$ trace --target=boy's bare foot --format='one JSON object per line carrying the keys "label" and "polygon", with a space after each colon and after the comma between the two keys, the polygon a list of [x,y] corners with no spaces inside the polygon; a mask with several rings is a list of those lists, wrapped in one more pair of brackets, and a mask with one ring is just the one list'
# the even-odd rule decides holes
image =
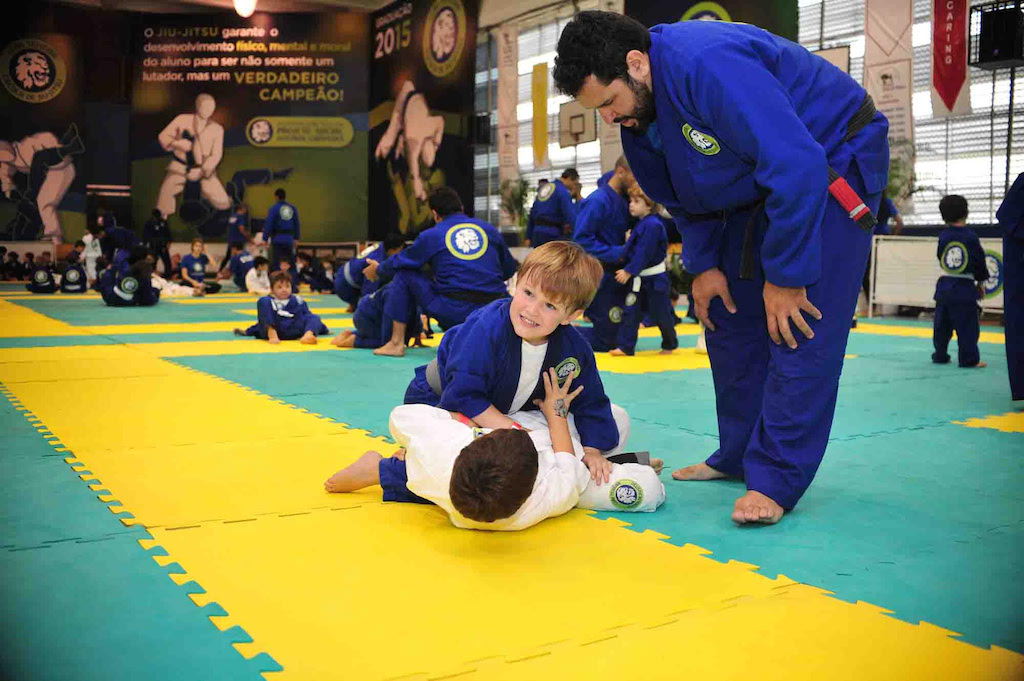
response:
{"label": "boy's bare foot", "polygon": [[356,306],[351,304],[346,308],[346,313],[350,313],[349,314],[354,313]]}
{"label": "boy's bare foot", "polygon": [[324,484],[325,490],[333,493],[350,492],[379,483],[379,471],[378,466],[383,457],[377,451],[367,451],[351,465],[335,473]]}
{"label": "boy's bare foot", "polygon": [[331,344],[340,347],[346,347],[350,348],[354,347],[355,337],[355,333],[350,330],[345,330],[330,341]]}
{"label": "boy's bare foot", "polygon": [[246,336],[245,331],[239,328],[235,328],[232,333],[236,336]]}
{"label": "boy's bare foot", "polygon": [[703,481],[727,478],[726,474],[715,469],[704,463],[700,463],[676,470],[672,474],[673,479],[684,481]]}
{"label": "boy's bare foot", "polygon": [[269,338],[268,341],[270,344],[274,344],[275,345],[280,343],[280,339],[277,337],[273,338]]}
{"label": "boy's bare foot", "polygon": [[664,468],[664,463],[663,459],[657,458],[650,458],[650,465],[654,470],[656,474],[660,474]]}
{"label": "boy's bare foot", "polygon": [[389,341],[388,343],[377,348],[373,352],[373,354],[381,356],[386,356],[403,357],[405,353],[405,346],[401,343],[393,343]]}
{"label": "boy's bare foot", "polygon": [[315,334],[311,331],[306,331],[300,339],[301,344],[313,345],[317,344],[318,340]]}
{"label": "boy's bare foot", "polygon": [[760,492],[750,490],[735,502],[734,510],[731,517],[733,521],[739,524],[755,523],[766,524],[776,524],[782,517],[785,511],[778,503]]}
{"label": "boy's bare foot", "polygon": [[626,356],[625,352],[619,348],[614,348],[607,353],[611,356]]}
{"label": "boy's bare foot", "polygon": [[969,367],[963,367],[966,368],[983,368],[987,366],[987,362],[981,361],[980,360],[977,364]]}
{"label": "boy's bare foot", "polygon": [[670,349],[664,349],[660,350],[659,354],[664,355],[670,355],[674,353],[674,350]]}

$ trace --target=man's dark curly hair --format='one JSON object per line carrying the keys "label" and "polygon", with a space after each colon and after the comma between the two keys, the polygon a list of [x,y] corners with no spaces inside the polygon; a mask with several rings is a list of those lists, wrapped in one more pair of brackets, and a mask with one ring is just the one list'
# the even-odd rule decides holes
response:
{"label": "man's dark curly hair", "polygon": [[553,75],[554,82],[559,91],[573,97],[577,96],[585,81],[591,74],[605,86],[618,77],[628,81],[626,54],[633,49],[649,53],[651,42],[647,28],[634,19],[615,13],[597,10],[580,12],[566,25],[559,39]]}

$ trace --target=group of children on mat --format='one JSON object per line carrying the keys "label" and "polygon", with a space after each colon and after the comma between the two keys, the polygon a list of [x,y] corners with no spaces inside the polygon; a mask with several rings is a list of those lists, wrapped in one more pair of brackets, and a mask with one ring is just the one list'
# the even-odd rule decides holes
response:
{"label": "group of children on mat", "polygon": [[479,308],[443,336],[435,360],[416,369],[401,405],[390,414],[389,431],[400,448],[389,458],[371,450],[324,482],[328,492],[349,492],[380,484],[384,500],[440,505],[456,527],[495,530],[521,530],[577,507],[600,510],[653,511],[665,500],[665,488],[658,478],[663,463],[643,453],[623,453],[630,431],[629,415],[606,396],[591,347],[573,325],[593,298],[603,273],[600,263],[574,243],[553,240],[531,251],[520,267],[513,296],[495,300]]}

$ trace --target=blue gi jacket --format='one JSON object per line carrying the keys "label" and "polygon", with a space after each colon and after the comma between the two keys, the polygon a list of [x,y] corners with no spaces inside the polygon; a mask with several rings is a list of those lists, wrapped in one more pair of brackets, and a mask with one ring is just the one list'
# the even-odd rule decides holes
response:
{"label": "blue gi jacket", "polygon": [[563,183],[557,179],[542,185],[538,190],[537,196],[530,210],[526,232],[526,239],[534,239],[534,232],[538,227],[544,232],[548,232],[551,238],[555,240],[562,238],[564,231],[564,225],[569,225],[570,234],[575,226],[576,211],[571,195]]}
{"label": "blue gi jacket", "polygon": [[158,303],[160,296],[160,291],[152,287],[151,277],[138,278],[129,273],[118,272],[112,269],[107,269],[98,278],[97,287],[105,303],[109,306],[121,307],[134,306],[151,306]]}
{"label": "blue gi jacket", "polygon": [[269,210],[264,226],[264,239],[272,244],[292,245],[296,239],[300,239],[300,225],[298,211],[293,205],[285,201],[277,201]]}
{"label": "blue gi jacket", "polygon": [[643,269],[665,262],[667,254],[667,237],[665,228],[659,216],[651,214],[640,220],[634,228],[624,247],[624,258],[626,262],[622,269],[636,277]]}
{"label": "blue gi jacket", "polygon": [[505,291],[504,281],[512,277],[518,268],[518,263],[512,256],[500,232],[488,223],[458,213],[447,216],[443,221],[422,231],[411,245],[382,262],[378,270],[378,276],[390,280],[398,269],[420,270],[424,265],[430,264],[438,291],[443,294],[470,291],[500,293]]}
{"label": "blue gi jacket", "polygon": [[36,265],[33,269],[29,278],[29,283],[25,285],[27,290],[33,293],[54,293],[57,289],[53,273],[48,265]]}
{"label": "blue gi jacket", "polygon": [[307,323],[310,317],[314,316],[303,299],[297,295],[292,295],[284,302],[271,295],[260,297],[257,303],[257,316],[261,334],[254,334],[265,339],[266,327],[274,327],[282,340],[292,339],[301,337],[305,331]]}
{"label": "blue gi jacket", "polygon": [[342,300],[354,304],[360,295],[368,295],[380,288],[382,282],[380,277],[375,281],[368,281],[362,272],[370,258],[381,264],[387,258],[383,244],[379,244],[366,250],[357,257],[350,260],[337,270],[334,277],[334,291]]}
{"label": "blue gi jacket", "polygon": [[245,283],[245,278],[247,274],[254,266],[255,257],[249,253],[244,251],[231,257],[229,264],[229,270],[232,275],[233,281],[241,290],[247,290]]}
{"label": "blue gi jacket", "polygon": [[971,229],[964,227],[947,227],[939,236],[937,254],[940,265],[946,274],[937,280],[934,298],[937,302],[967,302],[976,301],[979,297],[976,283],[985,281],[989,275],[984,251],[976,234]]}
{"label": "blue gi jacket", "polygon": [[167,221],[161,218],[152,218],[145,223],[143,230],[143,242],[147,244],[150,248],[162,248],[167,246],[171,239],[170,231]]}
{"label": "blue gi jacket", "polygon": [[1003,236],[1012,237],[1019,240],[1024,240],[1024,173],[1020,173],[1007,193],[996,214],[997,221],[1000,225]]}
{"label": "blue gi jacket", "polygon": [[[472,416],[479,414],[492,405],[507,414],[517,390],[520,373],[522,340],[515,333],[509,315],[510,299],[495,301],[472,313],[465,322],[447,331],[438,347],[437,358],[442,388],[438,407]],[[618,445],[618,433],[590,345],[572,325],[561,325],[550,335],[542,371],[555,367],[561,377],[574,372],[573,387],[584,386],[584,391],[569,405],[583,445],[609,451]],[[522,410],[536,410],[533,399],[544,398],[543,382],[538,374],[538,383],[533,393],[523,406]]]}
{"label": "blue gi jacket", "polygon": [[131,231],[127,229],[115,226],[105,227],[106,235],[101,241],[101,245],[104,256],[109,262],[113,262],[115,254],[119,251],[129,251],[138,244],[135,234]]}
{"label": "blue gi jacket", "polygon": [[[227,219],[228,228],[227,239],[227,243],[243,243],[247,241],[247,237],[240,232],[240,227],[245,228],[247,231],[249,227],[249,213],[242,214],[235,212]],[[297,213],[295,218],[297,223]]]}
{"label": "blue gi jacket", "polygon": [[604,263],[614,264],[621,260],[626,232],[629,226],[630,218],[627,200],[616,192],[606,183],[587,196],[581,204],[576,220],[573,240],[589,253]]}
{"label": "blue gi jacket", "polygon": [[182,271],[187,271],[190,277],[194,280],[201,283],[205,281],[206,269],[209,263],[209,259],[206,254],[202,254],[197,258],[190,253],[181,258],[181,265]]}
{"label": "blue gi jacket", "polygon": [[856,136],[844,144],[847,123],[866,97],[865,90],[844,72],[798,45],[753,26],[735,23],[690,21],[652,27],[650,57],[657,119],[644,136],[623,127],[620,136],[634,175],[648,195],[671,211],[682,235],[685,268],[696,274],[718,265],[723,221],[719,212],[733,210],[764,200],[769,227],[760,255],[766,278],[776,285],[797,287],[813,283],[820,277],[822,225],[826,205],[829,164],[844,174],[853,162],[861,172],[868,193],[879,193],[886,184],[885,148],[873,148]]}
{"label": "blue gi jacket", "polygon": [[78,263],[70,265],[66,268],[61,281],[60,289],[62,293],[82,293],[86,292],[88,283],[85,269]]}

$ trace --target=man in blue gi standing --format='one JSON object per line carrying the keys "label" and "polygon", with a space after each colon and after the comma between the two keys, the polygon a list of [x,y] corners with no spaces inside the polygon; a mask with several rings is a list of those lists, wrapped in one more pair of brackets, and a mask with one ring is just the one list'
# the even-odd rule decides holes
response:
{"label": "man in blue gi standing", "polygon": [[646,194],[670,210],[682,236],[685,267],[697,276],[692,287],[698,315],[708,329],[707,342],[716,390],[720,446],[706,462],[674,472],[676,479],[743,478],[749,491],[735,503],[732,519],[738,523],[775,523],[797,503],[813,479],[827,446],[850,324],[870,246],[870,230],[888,174],[887,123],[860,85],[846,74],[800,46],[751,25],[690,21],[648,28],[622,15],[594,11],[580,13],[565,27],[559,42],[553,79],[559,89],[598,111],[607,123],[620,122],[623,147],[634,174]]}
{"label": "man in blue gi standing", "polygon": [[1024,173],[1020,173],[1010,188],[996,215],[1003,237],[1004,284],[1005,344],[1012,400],[1024,400]]}
{"label": "man in blue gi standing", "polygon": [[276,201],[269,210],[263,229],[264,240],[271,244],[271,271],[278,271],[281,260],[288,260],[294,273],[296,267],[295,258],[297,245],[300,238],[300,225],[298,211],[294,205],[286,201],[286,191],[282,188],[278,188],[275,192]]}
{"label": "man in blue gi standing", "polygon": [[525,245],[537,247],[547,242],[566,239],[571,235],[575,223],[576,211],[570,192],[561,181],[551,182],[547,180],[541,180],[534,203],[531,208],[527,224]]}

